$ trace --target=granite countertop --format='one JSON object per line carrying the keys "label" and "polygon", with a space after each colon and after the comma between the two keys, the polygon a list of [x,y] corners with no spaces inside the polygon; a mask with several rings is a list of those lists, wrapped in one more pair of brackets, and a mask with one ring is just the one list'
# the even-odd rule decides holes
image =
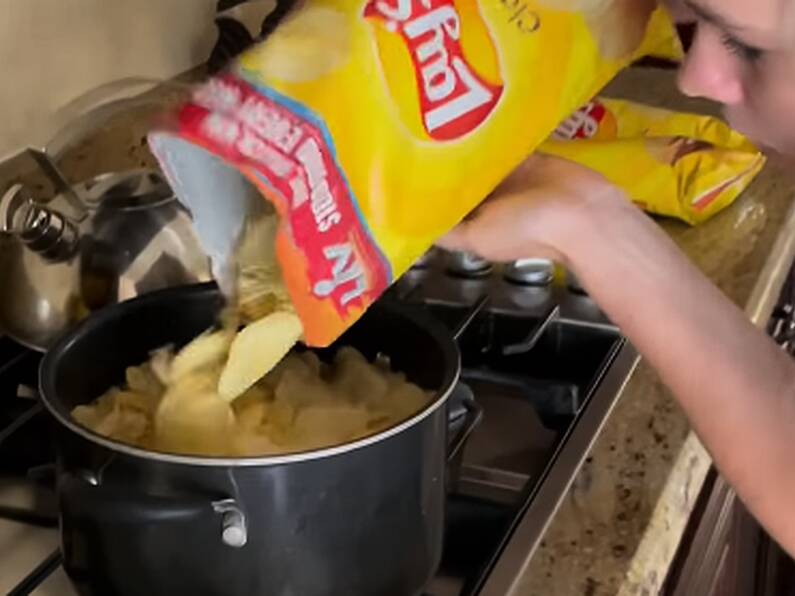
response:
{"label": "granite countertop", "polygon": [[[641,362],[622,392],[622,396],[529,565],[514,594],[525,596],[627,596],[656,594],[663,581],[712,460],[691,432],[686,418],[652,371]],[[741,198],[731,207],[700,227],[692,228],[669,221],[661,223],[694,262],[737,303],[745,307],[751,320],[764,326],[795,254],[795,189],[775,166],[768,165]],[[154,92],[158,102],[138,107],[102,122],[90,137],[66,151],[58,160],[67,178],[76,181],[110,170],[155,166],[143,137],[154,115],[181,96],[180,89],[168,88]],[[715,113],[715,106],[678,96],[672,72],[646,69],[629,69],[608,90],[607,94],[680,110]],[[24,155],[0,164],[0,180],[22,180],[42,199],[52,195],[52,190]]]}
{"label": "granite countertop", "polygon": [[[548,530],[541,546],[529,564],[514,594],[525,596],[648,596],[659,593],[712,460],[690,428],[687,419],[652,370],[641,362],[625,387],[622,396]],[[760,326],[765,326],[795,255],[795,185],[789,182],[781,169],[769,164],[736,203],[713,219],[694,228],[667,221],[660,224],[703,271]],[[673,72],[632,68],[609,87],[607,94],[680,110],[715,113],[715,106],[679,97],[675,89]]]}

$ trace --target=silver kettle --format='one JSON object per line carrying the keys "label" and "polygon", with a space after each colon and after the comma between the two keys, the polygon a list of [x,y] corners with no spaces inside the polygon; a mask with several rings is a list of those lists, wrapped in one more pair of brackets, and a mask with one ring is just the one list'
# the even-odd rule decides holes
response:
{"label": "silver kettle", "polygon": [[0,199],[0,332],[31,348],[45,350],[59,335],[96,309],[160,288],[210,280],[208,260],[197,241],[189,214],[179,202],[161,175],[154,170],[137,170],[101,175],[69,187],[43,154],[38,153],[37,160],[61,192],[46,204],[36,201],[21,184],[13,185]]}

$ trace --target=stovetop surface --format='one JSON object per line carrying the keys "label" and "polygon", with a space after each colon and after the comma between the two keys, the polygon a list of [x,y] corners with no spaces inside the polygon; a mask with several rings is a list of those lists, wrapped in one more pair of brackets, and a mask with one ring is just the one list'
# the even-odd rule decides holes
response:
{"label": "stovetop surface", "polygon": [[[629,373],[635,357],[620,335],[588,298],[558,272],[553,279],[531,286],[507,282],[500,266],[467,278],[447,265],[448,255],[437,253],[394,285],[387,298],[425,308],[457,336],[462,355],[462,381],[473,393],[483,413],[482,420],[469,437],[451,481],[443,559],[437,578],[426,588],[426,596],[498,596],[506,593],[537,543],[615,399],[620,384]],[[0,591],[8,591],[40,564],[45,581],[32,592],[29,585],[14,594],[70,594],[55,554],[57,538],[53,492],[53,451],[49,439],[49,422],[34,399],[39,355],[0,337]]]}
{"label": "stovetop surface", "polygon": [[[462,380],[473,392],[485,415],[466,443],[460,474],[448,501],[446,545],[439,577],[427,590],[428,596],[468,596],[497,593],[511,581],[493,577],[498,562],[510,549],[517,562],[529,556],[540,536],[535,532],[523,545],[518,529],[545,478],[553,472],[557,458],[595,395],[606,373],[625,344],[623,337],[572,279],[559,270],[545,283],[521,284],[506,280],[506,267],[494,266],[470,276],[452,268],[445,253],[438,252],[403,277],[391,292],[396,299],[421,306],[457,334],[462,356]],[[561,480],[558,500],[568,483]],[[585,457],[585,444],[578,454]],[[579,464],[569,470],[572,477]],[[615,396],[601,395],[602,401]]]}

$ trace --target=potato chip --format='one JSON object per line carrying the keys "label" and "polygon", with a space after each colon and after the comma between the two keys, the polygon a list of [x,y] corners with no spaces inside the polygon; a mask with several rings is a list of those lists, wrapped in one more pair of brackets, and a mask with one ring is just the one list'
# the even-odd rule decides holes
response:
{"label": "potato chip", "polygon": [[317,448],[351,440],[362,434],[362,430],[368,427],[369,414],[367,410],[348,403],[337,401],[337,402],[305,408],[298,413],[293,424],[293,433],[295,437],[295,443],[305,449]]}
{"label": "potato chip", "polygon": [[237,268],[237,282],[236,311],[240,316],[244,325],[256,321],[276,311],[292,311],[293,307],[283,282],[281,272],[275,254],[275,240],[279,222],[275,213],[266,213],[248,219],[240,244],[235,252],[235,264]]}
{"label": "potato chip", "polygon": [[168,384],[171,366],[174,355],[171,347],[166,347],[154,351],[149,362],[144,366],[148,365],[151,371],[159,381],[164,388]]}
{"label": "potato chip", "polygon": [[[421,410],[430,400],[431,394],[408,382],[403,374],[392,371],[383,359],[369,364],[362,354],[351,348],[342,348],[331,363],[322,363],[315,353],[308,351],[288,355],[268,374],[249,388],[231,404],[221,399],[216,389],[223,368],[217,364],[197,369],[176,378],[172,375],[163,395],[153,395],[128,388],[112,389],[92,404],[76,407],[71,414],[77,422],[104,436],[148,449],[194,455],[217,456],[262,456],[323,448],[355,440],[393,425]],[[128,378],[141,388],[140,379],[151,373],[151,362],[128,370]],[[152,358],[165,363],[169,351],[157,351]],[[357,385],[356,376],[364,381]]]}
{"label": "potato chip", "polygon": [[220,364],[225,360],[234,336],[226,330],[206,332],[193,340],[177,353],[171,364],[169,375],[170,379],[174,381],[210,366]]}
{"label": "potato chip", "polygon": [[272,392],[265,386],[261,384],[256,384],[248,389],[244,394],[234,401],[232,405],[238,427],[245,430],[256,430],[265,422],[269,407],[273,397]]}
{"label": "potato chip", "polygon": [[165,389],[164,383],[162,383],[159,377],[152,371],[151,366],[147,365],[136,367],[128,367],[125,374],[127,386],[132,390],[149,395],[156,396],[161,396]]}
{"label": "potato chip", "polygon": [[228,403],[219,398],[214,389],[217,373],[204,371],[183,376],[174,384],[170,386],[159,405],[154,418],[155,444],[159,450],[193,454],[213,454],[224,453],[228,448],[228,436],[234,427],[235,421],[234,413]]}
{"label": "potato chip", "polygon": [[361,353],[351,348],[341,348],[335,356],[335,372],[332,382],[334,387],[353,396],[358,401],[381,401],[388,391],[388,382],[385,375],[367,361]]}
{"label": "potato chip", "polygon": [[267,373],[288,353],[301,337],[303,332],[300,320],[295,314],[287,312],[276,312],[249,325],[237,334],[229,350],[229,356],[218,383],[218,393],[226,402],[232,402]]}
{"label": "potato chip", "polygon": [[99,411],[98,401],[93,404],[89,405],[78,405],[72,410],[71,415],[74,420],[92,431],[99,417]]}
{"label": "potato chip", "polygon": [[233,454],[242,457],[259,457],[278,454],[284,450],[268,436],[260,433],[249,432],[245,432],[236,433],[232,440],[233,446],[232,445]]}
{"label": "potato chip", "polygon": [[311,7],[296,14],[280,26],[278,34],[268,48],[257,56],[258,66],[275,78],[290,83],[303,83],[315,80],[331,72],[344,63],[350,52],[349,20],[344,13],[325,7]]}

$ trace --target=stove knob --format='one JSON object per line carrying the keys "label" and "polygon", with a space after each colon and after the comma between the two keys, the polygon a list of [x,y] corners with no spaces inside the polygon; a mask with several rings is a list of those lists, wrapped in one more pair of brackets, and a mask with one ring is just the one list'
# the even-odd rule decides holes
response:
{"label": "stove knob", "polygon": [[522,259],[513,262],[506,266],[504,273],[504,277],[509,281],[516,284],[530,286],[542,286],[549,285],[552,281],[554,277],[554,263],[546,259]]}
{"label": "stove knob", "polygon": [[492,263],[472,253],[460,252],[448,253],[447,264],[447,268],[448,272],[456,276],[468,278],[476,278],[486,276],[491,272],[493,267]]}

